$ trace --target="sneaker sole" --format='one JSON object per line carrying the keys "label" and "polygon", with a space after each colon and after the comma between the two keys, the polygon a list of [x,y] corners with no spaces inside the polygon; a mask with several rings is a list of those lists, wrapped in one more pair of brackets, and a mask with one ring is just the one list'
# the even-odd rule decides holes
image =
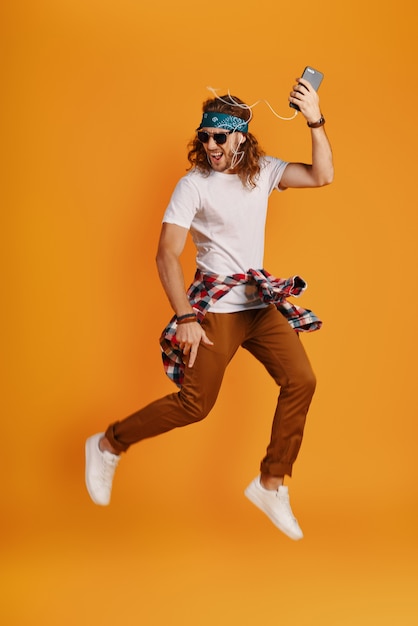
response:
{"label": "sneaker sole", "polygon": [[96,445],[96,441],[92,438],[88,438],[85,444],[85,482],[88,493],[92,501],[97,505],[103,506],[107,506],[110,502],[110,497],[107,502],[100,501],[95,498],[93,491],[89,484],[89,481],[87,469],[88,468],[90,455],[94,455],[94,451],[90,451],[92,447]]}

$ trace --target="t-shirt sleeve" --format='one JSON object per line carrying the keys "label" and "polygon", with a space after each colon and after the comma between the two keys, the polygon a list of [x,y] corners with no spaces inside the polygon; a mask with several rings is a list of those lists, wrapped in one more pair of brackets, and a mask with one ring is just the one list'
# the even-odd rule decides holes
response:
{"label": "t-shirt sleeve", "polygon": [[163,217],[163,222],[174,224],[189,229],[196,213],[199,207],[200,201],[198,190],[191,180],[190,176],[185,176],[179,180],[174,190]]}
{"label": "t-shirt sleeve", "polygon": [[266,167],[269,183],[269,194],[275,189],[277,189],[280,182],[283,174],[288,164],[288,162],[282,160],[274,157],[266,157]]}

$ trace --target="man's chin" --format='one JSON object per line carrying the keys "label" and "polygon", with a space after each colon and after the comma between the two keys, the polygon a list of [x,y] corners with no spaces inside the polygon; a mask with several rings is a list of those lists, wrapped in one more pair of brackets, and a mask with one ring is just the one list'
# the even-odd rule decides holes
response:
{"label": "man's chin", "polygon": [[213,170],[218,172],[229,173],[229,172],[231,168],[231,162],[227,161],[223,158],[221,160],[217,161],[211,159],[210,163]]}

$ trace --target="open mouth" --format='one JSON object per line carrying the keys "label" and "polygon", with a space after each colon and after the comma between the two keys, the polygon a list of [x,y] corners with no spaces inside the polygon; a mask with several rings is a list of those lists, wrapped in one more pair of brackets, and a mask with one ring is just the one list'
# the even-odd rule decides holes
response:
{"label": "open mouth", "polygon": [[212,152],[211,154],[210,152],[210,157],[213,161],[218,162],[219,162],[223,155],[223,153],[221,152]]}

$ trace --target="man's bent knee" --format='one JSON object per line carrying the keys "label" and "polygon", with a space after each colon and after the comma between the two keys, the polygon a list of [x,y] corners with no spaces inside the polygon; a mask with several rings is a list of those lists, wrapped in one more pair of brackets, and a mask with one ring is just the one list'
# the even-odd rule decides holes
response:
{"label": "man's bent knee", "polygon": [[283,385],[282,384],[282,389],[286,388],[290,391],[294,391],[298,390],[303,392],[308,395],[313,395],[315,391],[316,385],[316,377],[312,369],[304,369],[295,374]]}
{"label": "man's bent knee", "polygon": [[193,398],[182,397],[181,393],[180,391],[179,398],[183,408],[183,415],[185,422],[189,424],[201,421],[208,415],[213,405],[213,402],[209,404],[201,400]]}

